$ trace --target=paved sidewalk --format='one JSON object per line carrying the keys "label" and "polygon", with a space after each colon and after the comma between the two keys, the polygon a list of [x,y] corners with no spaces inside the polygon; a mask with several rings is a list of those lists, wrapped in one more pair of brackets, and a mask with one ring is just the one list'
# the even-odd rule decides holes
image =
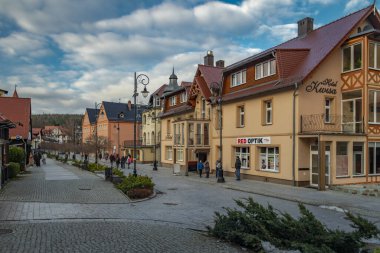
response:
{"label": "paved sidewalk", "polygon": [[[346,210],[370,217],[380,219],[380,202],[379,198],[351,194],[332,190],[320,191],[312,188],[298,187],[251,180],[246,179],[246,180],[237,181],[232,177],[225,177],[225,183],[217,183],[216,180],[215,175],[210,175],[210,179],[201,178],[195,173],[189,173],[189,176],[175,175],[173,174],[173,170],[169,168],[159,167],[157,171],[152,171],[152,164],[137,164],[137,170],[138,174],[146,174],[150,176],[159,175],[169,177],[173,177],[173,181],[176,177],[185,178],[188,180],[199,182],[217,187],[239,191],[256,194],[269,197],[277,198],[290,201],[299,202],[311,205],[338,211],[342,211]],[[126,168],[125,173],[132,173],[132,169],[128,170]],[[100,163],[107,164],[103,159]]]}

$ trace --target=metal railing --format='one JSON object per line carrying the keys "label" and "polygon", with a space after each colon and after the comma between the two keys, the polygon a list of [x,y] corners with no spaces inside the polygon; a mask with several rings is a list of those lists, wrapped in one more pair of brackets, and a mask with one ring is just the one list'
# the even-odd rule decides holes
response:
{"label": "metal railing", "polygon": [[360,134],[364,133],[363,119],[361,117],[361,121],[357,121],[352,115],[338,115],[328,114],[330,115],[322,114],[314,114],[312,115],[301,115],[301,133],[320,133],[318,132],[345,133]]}

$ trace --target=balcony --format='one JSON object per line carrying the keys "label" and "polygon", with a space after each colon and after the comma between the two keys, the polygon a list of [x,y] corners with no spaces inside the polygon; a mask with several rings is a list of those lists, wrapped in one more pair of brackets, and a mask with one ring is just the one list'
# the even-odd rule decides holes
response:
{"label": "balcony", "polygon": [[312,115],[301,115],[301,133],[308,134],[312,133],[316,134],[317,133],[324,133],[357,134],[364,134],[363,120],[362,118],[358,119],[357,117],[356,119],[351,115],[338,115],[314,114]]}

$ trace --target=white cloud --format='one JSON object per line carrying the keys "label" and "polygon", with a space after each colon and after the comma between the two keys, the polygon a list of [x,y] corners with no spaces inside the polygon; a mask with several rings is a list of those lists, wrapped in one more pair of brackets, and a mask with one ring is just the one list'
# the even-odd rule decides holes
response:
{"label": "white cloud", "polygon": [[286,41],[291,39],[297,37],[297,24],[285,24],[283,25],[278,25],[272,26],[264,25],[260,27],[257,33],[259,35],[270,33],[270,36],[278,38],[282,41]]}
{"label": "white cloud", "polygon": [[368,6],[371,3],[367,0],[350,0],[346,3],[345,8],[345,12],[352,12],[364,7]]}
{"label": "white cloud", "polygon": [[5,55],[13,57],[24,57],[24,59],[40,57],[46,56],[50,54],[51,52],[47,47],[46,39],[40,36],[35,35],[28,33],[20,32],[16,32],[11,34],[7,37],[0,38],[0,49]]}
{"label": "white cloud", "polygon": [[319,4],[328,5],[333,3],[337,1],[335,0],[307,0],[310,2],[308,3],[315,4]]}

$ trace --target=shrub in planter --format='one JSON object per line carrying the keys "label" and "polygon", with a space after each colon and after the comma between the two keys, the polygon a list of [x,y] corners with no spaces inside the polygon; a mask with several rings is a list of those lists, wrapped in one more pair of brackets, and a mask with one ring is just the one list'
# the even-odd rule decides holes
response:
{"label": "shrub in planter", "polygon": [[90,163],[87,165],[87,169],[92,172],[99,171],[104,171],[106,168],[106,166],[100,164],[96,165],[96,163]]}
{"label": "shrub in planter", "polygon": [[9,172],[9,177],[12,178],[16,177],[19,172],[20,172],[20,165],[19,163],[11,162],[10,162],[8,166]]}
{"label": "shrub in planter", "polygon": [[9,149],[9,162],[19,163],[21,169],[21,165],[24,165],[25,161],[25,153],[23,149],[19,147],[13,146],[12,145]]}
{"label": "shrub in planter", "polygon": [[120,177],[123,178],[125,177],[124,173],[120,170],[116,168],[113,168],[112,170],[112,174]]}
{"label": "shrub in planter", "polygon": [[357,253],[364,246],[363,239],[368,239],[374,237],[379,237],[380,232],[376,225],[361,217],[346,212],[346,219],[352,222],[353,232],[347,232],[340,230],[333,230],[329,229],[323,224],[303,205],[299,203],[300,217],[296,219],[287,213],[281,213],[277,211],[270,205],[266,208],[255,202],[252,198],[248,198],[245,202],[240,200],[235,200],[240,209],[225,208],[227,214],[216,213],[214,228],[207,227],[211,235],[229,241],[237,243],[241,245],[252,249],[256,252],[264,252],[260,241],[266,241],[281,249],[292,250],[298,250],[302,252],[313,253]]}
{"label": "shrub in planter", "polygon": [[153,192],[154,183],[153,183],[152,179],[147,176],[140,176],[142,175],[133,176],[132,174],[128,176],[124,178],[124,179],[121,183],[117,185],[117,188],[121,190],[131,198],[144,198],[152,194]]}

